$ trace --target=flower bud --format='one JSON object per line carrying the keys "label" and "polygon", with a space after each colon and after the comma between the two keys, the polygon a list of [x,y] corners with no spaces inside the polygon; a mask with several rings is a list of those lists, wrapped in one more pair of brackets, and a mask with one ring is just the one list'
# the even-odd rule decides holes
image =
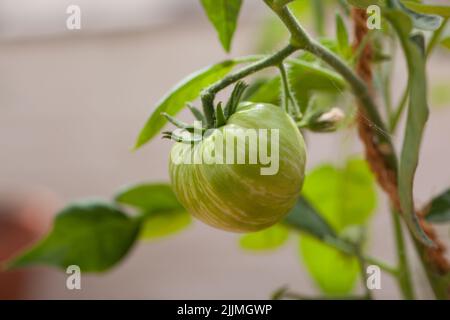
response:
{"label": "flower bud", "polygon": [[321,111],[314,113],[306,122],[308,123],[304,126],[311,130],[317,132],[329,132],[337,130],[339,125],[345,117],[345,115],[341,109],[337,108],[332,108],[331,110],[325,111]]}

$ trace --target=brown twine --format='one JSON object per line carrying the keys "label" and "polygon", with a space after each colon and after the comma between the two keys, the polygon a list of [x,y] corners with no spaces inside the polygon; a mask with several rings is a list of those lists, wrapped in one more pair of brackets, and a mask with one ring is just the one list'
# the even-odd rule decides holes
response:
{"label": "brown twine", "polygon": [[[390,169],[383,155],[382,149],[376,142],[374,129],[368,121],[364,113],[364,109],[358,101],[359,106],[358,119],[357,118],[359,135],[365,146],[365,152],[366,158],[380,185],[388,195],[395,209],[399,212],[401,212],[398,190],[397,177],[396,172]],[[436,246],[433,248],[425,248],[425,258],[435,271],[441,275],[450,272],[450,265],[445,256],[445,245],[439,240],[435,231],[431,225],[424,220],[424,215],[420,213],[421,224],[428,237],[435,242]],[[369,42],[362,51],[356,66],[356,71],[361,78],[367,83],[372,94],[373,94],[372,78],[372,70],[371,65],[373,54],[372,48]],[[352,8],[352,17],[354,24],[354,34],[355,38],[354,45],[354,50],[359,47],[368,33],[366,11],[362,9]]]}

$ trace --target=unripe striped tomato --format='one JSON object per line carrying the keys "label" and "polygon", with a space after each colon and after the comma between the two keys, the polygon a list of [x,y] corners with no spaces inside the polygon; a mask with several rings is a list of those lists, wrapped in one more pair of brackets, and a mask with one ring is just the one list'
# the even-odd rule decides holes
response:
{"label": "unripe striped tomato", "polygon": [[[269,227],[280,221],[295,205],[303,184],[306,156],[304,141],[302,136],[292,119],[279,107],[267,104],[246,104],[240,106],[235,114],[230,116],[226,125],[205,136],[202,141],[194,145],[183,143],[176,143],[172,149],[172,158],[170,162],[170,173],[173,189],[180,202],[191,214],[208,225],[224,230],[235,232],[255,232]],[[221,137],[240,139],[245,143],[223,146],[226,156],[232,151],[246,158],[245,164],[236,164],[237,156],[234,157],[234,164],[207,163],[187,164],[179,160],[188,157],[200,157],[208,153],[214,155],[211,151],[217,152],[217,139]],[[260,154],[262,148],[260,144],[251,143],[240,135],[248,129],[253,129],[262,132],[272,129],[278,129],[267,135],[269,149],[268,154],[275,162],[277,147],[279,158],[279,169],[270,173],[266,159],[258,156],[255,164],[250,163],[251,154]],[[275,131],[280,135],[276,146],[270,143],[272,137],[276,137]],[[259,135],[258,142],[263,140]]]}

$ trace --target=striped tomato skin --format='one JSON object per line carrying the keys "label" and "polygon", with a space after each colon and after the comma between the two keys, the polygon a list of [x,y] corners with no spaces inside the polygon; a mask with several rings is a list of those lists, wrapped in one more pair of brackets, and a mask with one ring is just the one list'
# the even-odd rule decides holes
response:
{"label": "striped tomato skin", "polygon": [[[169,167],[172,186],[177,197],[182,204],[194,217],[215,228],[233,232],[255,232],[269,227],[280,221],[292,208],[295,204],[303,185],[306,157],[305,143],[302,136],[292,119],[279,107],[267,104],[245,104],[234,114],[229,118],[226,125],[216,130],[202,141],[193,146],[185,143],[176,143],[173,147]],[[235,163],[231,164],[209,163],[197,163],[189,164],[179,160],[187,157],[200,159],[205,153],[217,150],[216,140],[221,136],[239,139],[240,130],[244,132],[248,129],[259,132],[263,129],[275,129],[278,133],[277,146],[273,147],[270,143],[269,156],[279,153],[278,170],[274,173],[263,175],[261,169],[271,166],[257,158],[257,163],[251,164],[249,160],[252,152],[258,154],[260,144],[250,144],[246,139],[244,144],[232,144],[234,154],[245,154],[246,164]],[[229,152],[224,145],[225,155]],[[266,140],[271,141],[272,133]]]}

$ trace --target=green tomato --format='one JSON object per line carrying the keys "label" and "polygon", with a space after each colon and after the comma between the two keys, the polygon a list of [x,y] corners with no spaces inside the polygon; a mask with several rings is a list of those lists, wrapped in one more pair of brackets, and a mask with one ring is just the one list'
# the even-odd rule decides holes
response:
{"label": "green tomato", "polygon": [[[235,232],[255,232],[269,227],[280,221],[295,205],[303,184],[306,159],[306,154],[304,140],[294,121],[279,107],[267,104],[247,104],[240,105],[237,111],[228,119],[227,124],[205,135],[202,141],[195,144],[177,143],[173,146],[169,168],[173,190],[181,203],[192,215],[207,224],[219,229]],[[250,139],[252,132],[257,132],[257,143],[252,143]],[[223,154],[222,162],[214,158],[217,154]],[[205,154],[211,157],[205,158]]]}

